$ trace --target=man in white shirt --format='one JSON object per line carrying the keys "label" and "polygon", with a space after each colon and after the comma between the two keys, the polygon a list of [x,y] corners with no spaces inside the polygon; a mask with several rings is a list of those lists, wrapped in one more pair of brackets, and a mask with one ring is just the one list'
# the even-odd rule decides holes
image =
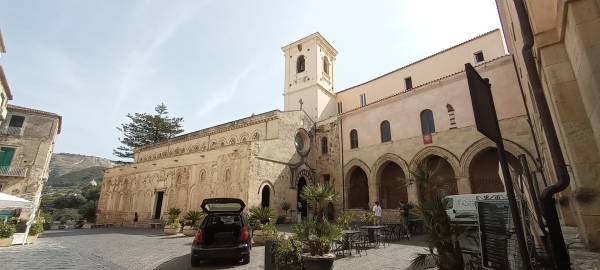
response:
{"label": "man in white shirt", "polygon": [[381,225],[382,214],[382,210],[377,200],[375,203],[375,207],[374,205],[373,210],[375,217],[376,221],[376,225]]}

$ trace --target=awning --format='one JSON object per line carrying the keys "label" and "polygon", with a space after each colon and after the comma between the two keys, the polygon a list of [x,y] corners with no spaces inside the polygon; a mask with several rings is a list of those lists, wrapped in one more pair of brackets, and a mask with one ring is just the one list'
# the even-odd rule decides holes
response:
{"label": "awning", "polygon": [[0,207],[5,207],[26,208],[32,208],[34,204],[30,201],[11,195],[3,193],[0,192]]}

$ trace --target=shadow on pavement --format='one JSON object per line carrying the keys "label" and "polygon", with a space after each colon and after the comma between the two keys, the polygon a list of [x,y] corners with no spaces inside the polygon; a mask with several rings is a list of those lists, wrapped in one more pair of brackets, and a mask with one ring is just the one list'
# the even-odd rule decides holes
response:
{"label": "shadow on pavement", "polygon": [[163,270],[167,270],[176,269],[180,270],[191,269],[232,269],[237,266],[241,265],[241,262],[237,262],[234,260],[210,260],[202,261],[199,267],[192,267],[190,260],[191,260],[190,253],[170,260],[160,265],[154,269]]}
{"label": "shadow on pavement", "polygon": [[[115,228],[106,228],[84,229],[51,230],[45,231],[39,238],[52,238],[65,237],[87,235],[114,234],[133,235],[137,235],[149,237],[161,237],[161,239],[168,239],[173,238],[177,239],[187,237],[180,234],[171,236],[164,234],[163,229],[148,229],[136,228],[119,227]],[[194,237],[189,237],[191,242]]]}

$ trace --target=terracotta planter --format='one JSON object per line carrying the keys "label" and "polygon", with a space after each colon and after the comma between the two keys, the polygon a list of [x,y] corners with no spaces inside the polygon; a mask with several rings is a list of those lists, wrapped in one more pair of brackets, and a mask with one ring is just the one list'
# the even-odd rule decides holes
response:
{"label": "terracotta planter", "polygon": [[175,235],[179,233],[180,229],[180,228],[175,227],[171,226],[165,226],[164,231],[165,234],[170,235]]}
{"label": "terracotta planter", "polygon": [[13,241],[13,236],[12,236],[8,238],[0,238],[0,247],[7,247],[11,245]]}
{"label": "terracotta planter", "polygon": [[39,236],[39,233],[38,235],[28,236],[27,237],[27,242],[30,243],[34,243],[36,241]]}
{"label": "terracotta planter", "polygon": [[190,226],[187,226],[183,227],[183,233],[185,236],[192,237],[196,235],[197,231],[197,229],[193,228]]}
{"label": "terracotta planter", "polygon": [[334,257],[330,258],[326,257],[312,257],[304,256],[302,257],[305,269],[318,270],[329,270],[333,269]]}

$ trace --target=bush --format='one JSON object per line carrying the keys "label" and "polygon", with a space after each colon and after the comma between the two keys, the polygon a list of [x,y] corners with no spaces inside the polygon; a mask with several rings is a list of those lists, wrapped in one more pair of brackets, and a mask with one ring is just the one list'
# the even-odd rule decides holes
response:
{"label": "bush", "polygon": [[286,219],[286,215],[280,215],[276,220],[276,224],[284,224]]}
{"label": "bush", "polygon": [[38,222],[34,222],[36,223],[31,224],[28,235],[31,236],[33,236],[41,234],[44,230],[44,226],[45,224]]}
{"label": "bush", "polygon": [[7,223],[1,222],[0,223],[0,238],[8,238],[12,236],[16,231],[15,225],[11,222],[5,222]]}

